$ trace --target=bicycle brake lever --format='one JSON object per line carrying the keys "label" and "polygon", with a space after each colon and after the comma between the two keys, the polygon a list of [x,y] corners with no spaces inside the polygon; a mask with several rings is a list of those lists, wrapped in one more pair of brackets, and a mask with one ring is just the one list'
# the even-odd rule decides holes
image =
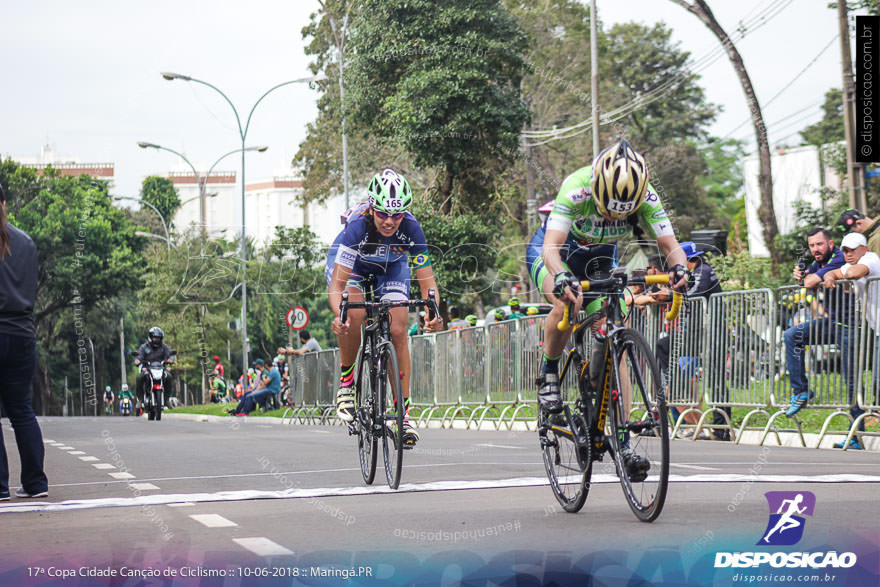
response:
{"label": "bicycle brake lever", "polygon": [[428,291],[429,304],[428,305],[428,315],[429,321],[433,321],[438,312],[436,305],[435,296],[435,291],[432,287]]}
{"label": "bicycle brake lever", "polygon": [[557,329],[561,331],[567,331],[571,327],[570,316],[570,309],[573,304],[566,304],[564,308],[564,314],[562,319],[557,325]]}
{"label": "bicycle brake lever", "polygon": [[682,306],[683,300],[683,294],[674,291],[673,294],[672,305],[670,309],[665,316],[668,321],[673,321],[678,318]]}
{"label": "bicycle brake lever", "polygon": [[349,293],[345,290],[342,294],[342,300],[340,306],[340,315],[339,319],[340,325],[344,324],[347,318],[348,302]]}

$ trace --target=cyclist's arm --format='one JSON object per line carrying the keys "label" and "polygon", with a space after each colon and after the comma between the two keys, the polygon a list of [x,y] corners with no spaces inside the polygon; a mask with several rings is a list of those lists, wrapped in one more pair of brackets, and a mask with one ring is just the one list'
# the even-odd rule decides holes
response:
{"label": "cyclist's arm", "polygon": [[548,229],[545,235],[542,251],[542,258],[550,275],[553,276],[565,270],[561,257],[560,251],[567,239],[568,234],[558,230]]}
{"label": "cyclist's arm", "polygon": [[331,309],[337,319],[340,317],[340,306],[342,299],[342,294],[346,288],[346,284],[352,272],[351,268],[346,267],[337,263],[334,267],[330,282],[328,296]]}
{"label": "cyclist's arm", "polygon": [[[661,251],[665,256],[670,267],[673,267],[677,265],[686,266],[686,257],[677,240],[674,235],[665,235],[657,237],[657,244]],[[687,287],[687,277],[683,277],[679,282],[672,284],[673,289],[679,289]]]}
{"label": "cyclist's arm", "polygon": [[[421,295],[423,299],[427,299],[428,293],[430,289],[434,289],[434,299],[439,308],[440,298],[439,293],[432,267],[429,265],[415,269],[415,275],[420,287]],[[442,330],[442,320],[440,316],[436,315],[433,320],[425,320],[425,332],[434,332]]]}

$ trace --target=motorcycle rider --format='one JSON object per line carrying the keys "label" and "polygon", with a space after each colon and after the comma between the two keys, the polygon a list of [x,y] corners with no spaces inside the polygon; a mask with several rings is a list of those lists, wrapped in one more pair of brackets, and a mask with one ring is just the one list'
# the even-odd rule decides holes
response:
{"label": "motorcycle rider", "polygon": [[[141,367],[136,383],[136,391],[139,405],[142,405],[149,380],[148,368],[150,363],[172,361],[172,351],[163,341],[164,333],[157,325],[149,329],[147,341],[138,348],[135,364]],[[163,387],[169,396],[169,377],[167,371],[163,370]]]}
{"label": "motorcycle rider", "polygon": [[124,411],[122,410],[123,399],[128,399],[130,403],[129,404],[129,413],[133,406],[133,395],[129,388],[128,383],[123,383],[120,390],[119,394],[119,398],[120,412]]}

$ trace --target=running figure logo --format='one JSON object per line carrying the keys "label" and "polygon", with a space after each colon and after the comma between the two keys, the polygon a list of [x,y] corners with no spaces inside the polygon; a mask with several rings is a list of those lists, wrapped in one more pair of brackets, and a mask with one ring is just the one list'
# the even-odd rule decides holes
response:
{"label": "running figure logo", "polygon": [[768,501],[770,512],[768,524],[763,536],[757,545],[773,545],[780,546],[796,544],[802,537],[805,524],[805,516],[812,516],[814,511],[816,499],[814,493],[807,491],[798,491],[792,492],[780,491],[765,492],[765,497]]}

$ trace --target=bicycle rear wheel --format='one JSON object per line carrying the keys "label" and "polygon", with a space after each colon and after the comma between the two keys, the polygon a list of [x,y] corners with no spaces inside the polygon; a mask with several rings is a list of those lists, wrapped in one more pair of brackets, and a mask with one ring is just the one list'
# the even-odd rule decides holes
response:
{"label": "bicycle rear wheel", "polygon": [[403,423],[405,410],[400,378],[400,372],[396,352],[391,342],[386,342],[380,348],[380,354],[379,367],[376,381],[380,408],[379,412],[383,435],[383,456],[387,482],[392,489],[398,489],[401,474],[403,453]]}
{"label": "bicycle rear wheel", "polygon": [[372,484],[375,476],[377,457],[378,439],[373,430],[373,424],[376,420],[378,404],[375,393],[369,380],[369,366],[363,364],[359,369],[355,392],[357,405],[356,410],[356,423],[357,427],[359,459],[363,478],[366,484]]}
{"label": "bicycle rear wheel", "polygon": [[[618,474],[623,491],[633,512],[641,521],[652,522],[660,515],[666,498],[669,472],[669,435],[665,394],[660,383],[660,375],[654,356],[641,334],[633,329],[623,329],[615,334],[615,361],[612,394],[611,419],[612,432],[611,439]],[[646,412],[640,421],[631,422],[623,409],[621,397],[628,389],[631,393],[632,402],[642,404]],[[628,469],[625,454],[630,451],[631,455]]]}
{"label": "bicycle rear wheel", "polygon": [[[577,513],[583,506],[589,493],[592,464],[588,443],[582,450],[581,459],[578,458],[578,448],[573,437],[573,432],[566,427],[549,425],[545,433],[541,438],[543,461],[551,488],[557,500],[566,512]],[[580,418],[575,416],[576,433],[583,433],[584,427]]]}

